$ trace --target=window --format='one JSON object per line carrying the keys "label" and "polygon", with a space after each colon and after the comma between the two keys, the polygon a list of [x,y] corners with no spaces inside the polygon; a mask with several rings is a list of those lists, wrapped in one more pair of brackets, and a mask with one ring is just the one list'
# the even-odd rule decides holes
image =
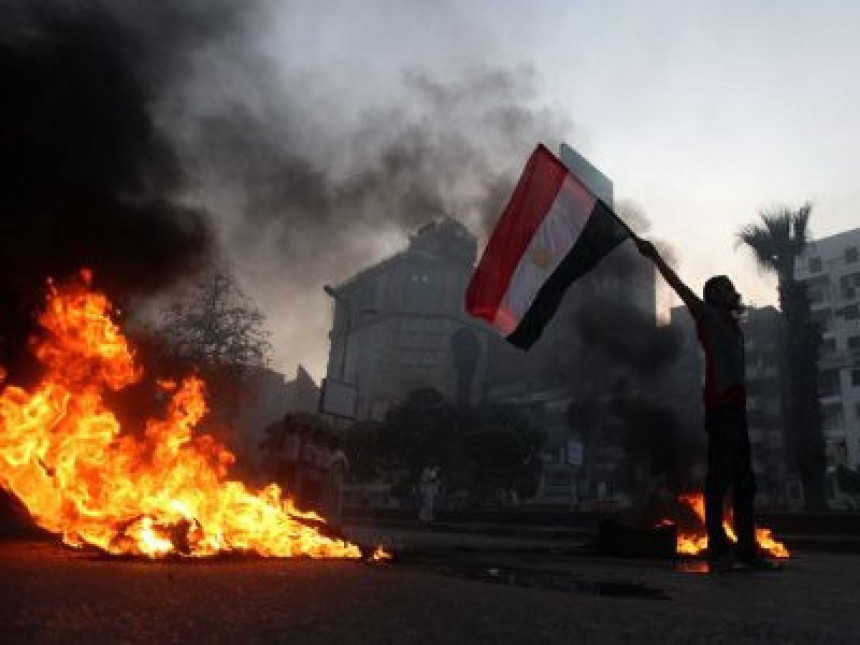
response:
{"label": "window", "polygon": [[852,320],[860,318],[860,308],[857,304],[853,304],[848,306],[843,309],[843,314],[846,320]]}
{"label": "window", "polygon": [[845,250],[844,258],[846,263],[856,263],[860,258],[860,254],[858,254],[858,247],[850,247]]}
{"label": "window", "polygon": [[836,352],[836,340],[833,338],[823,340],[823,341],[820,347],[819,355],[824,356],[832,354]]}
{"label": "window", "polygon": [[858,290],[860,290],[860,273],[852,273],[840,277],[840,292],[843,299],[848,300],[856,299]]}
{"label": "window", "polygon": [[413,266],[404,277],[406,281],[405,298],[404,304],[409,309],[418,309],[425,310],[438,308],[441,290],[434,267],[426,266]]}
{"label": "window", "polygon": [[811,278],[805,281],[808,296],[811,304],[820,303],[831,300],[831,283],[830,278],[826,275]]}
{"label": "window", "polygon": [[822,267],[821,257],[811,257],[809,260],[809,269],[810,273],[817,273],[821,271]]}
{"label": "window", "polygon": [[856,351],[860,350],[860,336],[852,336],[847,339],[847,346],[849,351]]}
{"label": "window", "polygon": [[826,405],[822,407],[823,417],[823,429],[826,434],[836,434],[842,431],[844,426],[843,408],[841,404],[834,404],[832,405]]}
{"label": "window", "polygon": [[823,397],[836,396],[840,394],[840,381],[838,371],[834,370],[824,370],[819,372],[818,379],[819,396]]}
{"label": "window", "polygon": [[851,369],[851,381],[853,386],[860,386],[860,369]]}

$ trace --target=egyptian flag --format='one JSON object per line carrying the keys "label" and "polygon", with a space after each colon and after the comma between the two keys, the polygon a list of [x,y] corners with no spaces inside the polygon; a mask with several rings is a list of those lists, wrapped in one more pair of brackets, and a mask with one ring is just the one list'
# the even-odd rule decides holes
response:
{"label": "egyptian flag", "polygon": [[557,309],[564,293],[572,282],[590,270],[622,241],[631,236],[631,232],[602,201],[596,197],[544,145],[538,145],[527,164],[513,194],[492,234],[467,289],[466,310],[472,315],[490,322],[511,344],[527,350],[537,339]]}

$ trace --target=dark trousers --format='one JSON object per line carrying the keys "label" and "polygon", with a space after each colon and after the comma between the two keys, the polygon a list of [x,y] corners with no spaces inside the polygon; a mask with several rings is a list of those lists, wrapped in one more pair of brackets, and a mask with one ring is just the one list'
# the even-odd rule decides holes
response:
{"label": "dark trousers", "polygon": [[705,425],[708,436],[708,468],[705,485],[705,518],[710,553],[717,555],[729,549],[730,543],[723,528],[723,505],[725,496],[730,487],[732,491],[734,529],[738,540],[736,551],[738,557],[745,558],[753,557],[756,551],[753,502],[756,490],[755,479],[751,464],[751,454],[745,406],[723,406],[707,410],[705,414]]}

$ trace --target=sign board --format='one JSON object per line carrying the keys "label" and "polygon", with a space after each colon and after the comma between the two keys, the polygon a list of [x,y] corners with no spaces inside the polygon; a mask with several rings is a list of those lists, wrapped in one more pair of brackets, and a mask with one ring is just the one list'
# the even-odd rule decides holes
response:
{"label": "sign board", "polygon": [[566,457],[568,465],[578,466],[582,466],[584,461],[584,454],[583,445],[580,441],[572,440],[568,440],[566,450]]}
{"label": "sign board", "polygon": [[322,382],[319,408],[319,412],[344,418],[355,419],[357,412],[358,393],[355,385],[336,378],[324,378]]}

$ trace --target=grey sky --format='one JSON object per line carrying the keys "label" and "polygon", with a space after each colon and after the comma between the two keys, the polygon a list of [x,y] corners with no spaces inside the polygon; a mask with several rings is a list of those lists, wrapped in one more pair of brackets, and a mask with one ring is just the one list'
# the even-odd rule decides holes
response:
{"label": "grey sky", "polygon": [[[855,227],[860,221],[860,73],[860,6],[852,2],[738,2],[734,1],[582,2],[560,1],[526,2],[412,2],[343,0],[325,2],[273,3],[273,14],[258,41],[280,79],[285,100],[296,100],[330,138],[319,145],[317,157],[337,167],[339,138],[374,111],[410,110],[409,74],[423,74],[442,83],[467,78],[470,70],[510,70],[529,78],[529,104],[554,116],[546,137],[564,137],[614,180],[617,198],[633,200],[651,220],[650,235],[669,242],[677,252],[679,273],[696,289],[712,273],[729,273],[749,300],[762,304],[774,302],[774,280],[759,275],[747,253],[734,247],[734,234],[764,207],[813,201],[812,231],[819,237]],[[276,296],[277,280],[262,277],[259,263],[247,265],[245,282],[270,316],[275,335],[276,367],[291,374],[300,361],[319,379],[324,370],[330,309],[321,285],[341,281],[358,268],[346,262],[303,276],[301,289],[285,278],[282,294],[304,298],[301,308]],[[404,231],[392,228],[364,246],[364,261],[395,251],[406,240]],[[530,142],[497,164],[520,166],[536,142]]]}

